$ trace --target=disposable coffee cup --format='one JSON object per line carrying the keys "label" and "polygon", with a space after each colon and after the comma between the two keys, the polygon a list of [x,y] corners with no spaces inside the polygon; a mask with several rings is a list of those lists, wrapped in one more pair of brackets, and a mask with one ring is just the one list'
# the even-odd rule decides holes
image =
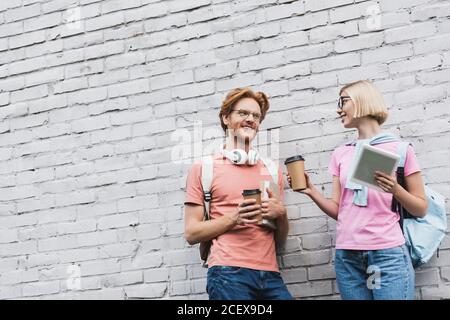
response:
{"label": "disposable coffee cup", "polygon": [[261,190],[259,189],[249,189],[247,190],[243,190],[242,194],[245,200],[246,199],[254,199],[256,200],[256,204],[261,204]]}
{"label": "disposable coffee cup", "polygon": [[[249,190],[244,190],[242,194],[245,200],[246,199],[255,199],[257,204],[261,205],[262,199],[262,193],[260,189],[251,189]],[[274,222],[267,219],[263,219],[262,217],[262,213],[256,218],[259,220],[257,224],[260,226],[274,230],[276,229],[276,226]]]}
{"label": "disposable coffee cup", "polygon": [[295,191],[303,190],[307,188],[306,179],[304,168],[304,164],[305,160],[301,155],[296,155],[285,160],[285,164],[287,168],[289,174],[291,178],[292,189]]}
{"label": "disposable coffee cup", "polygon": [[[242,194],[245,200],[250,199],[255,199],[257,204],[261,205],[261,193],[260,189],[250,189],[246,190],[243,190]],[[262,214],[257,217],[257,219],[259,220],[259,224],[261,222],[262,218]]]}

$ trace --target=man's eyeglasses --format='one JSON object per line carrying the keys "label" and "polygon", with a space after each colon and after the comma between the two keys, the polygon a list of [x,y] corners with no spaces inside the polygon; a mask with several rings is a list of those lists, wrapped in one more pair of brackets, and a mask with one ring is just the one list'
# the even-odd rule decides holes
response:
{"label": "man's eyeglasses", "polygon": [[339,109],[342,109],[346,100],[351,99],[351,97],[349,96],[341,96],[338,98],[338,102],[337,105]]}
{"label": "man's eyeglasses", "polygon": [[239,116],[243,119],[248,119],[249,116],[252,115],[255,122],[260,122],[262,115],[258,113],[252,113],[248,111],[244,110],[233,110],[233,112],[237,112]]}

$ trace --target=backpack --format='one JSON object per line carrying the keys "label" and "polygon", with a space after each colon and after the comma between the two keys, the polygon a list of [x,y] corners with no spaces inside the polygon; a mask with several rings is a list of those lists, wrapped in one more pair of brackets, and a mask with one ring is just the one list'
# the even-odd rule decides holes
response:
{"label": "backpack", "polygon": [[[412,215],[393,198],[392,205],[392,211],[400,213],[400,226],[402,229],[414,268],[418,267],[428,262],[437,250],[445,234],[447,227],[447,219],[445,207],[445,198],[440,194],[426,185],[424,185],[425,193],[428,204],[426,215],[422,218],[416,217]],[[400,142],[396,150],[401,157],[397,171],[397,180],[400,185],[406,189],[404,169],[409,143],[405,142]]]}
{"label": "backpack", "polygon": [[[210,204],[212,197],[211,189],[214,171],[214,164],[212,155],[204,157],[202,162],[201,179],[202,188],[204,196],[204,215],[203,220],[206,221],[211,219],[210,214]],[[260,159],[263,163],[267,169],[274,183],[278,184],[278,169],[275,163],[271,159],[261,157]],[[208,267],[207,261],[212,243],[212,238],[211,240],[200,242],[199,250],[200,252],[200,256],[203,262],[203,267]],[[266,188],[269,188],[271,182],[267,181],[264,185],[264,195]]]}

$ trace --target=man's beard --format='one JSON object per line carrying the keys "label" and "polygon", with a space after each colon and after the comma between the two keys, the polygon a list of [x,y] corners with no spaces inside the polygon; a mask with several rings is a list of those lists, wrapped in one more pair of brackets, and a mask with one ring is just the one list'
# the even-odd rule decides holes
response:
{"label": "man's beard", "polygon": [[[246,136],[248,135],[243,136],[238,133],[238,130],[244,128],[240,126],[241,127],[239,127],[235,129],[227,129],[227,136],[232,138],[234,143],[237,144],[237,143],[242,144],[248,145],[253,141],[256,136],[255,134],[253,137]],[[256,134],[257,132],[254,128],[255,132]]]}

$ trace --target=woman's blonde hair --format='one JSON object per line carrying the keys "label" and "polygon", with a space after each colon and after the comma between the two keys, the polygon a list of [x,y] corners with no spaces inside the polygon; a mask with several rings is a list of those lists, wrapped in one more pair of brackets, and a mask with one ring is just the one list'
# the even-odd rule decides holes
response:
{"label": "woman's blonde hair", "polygon": [[388,111],[386,105],[382,96],[380,92],[370,81],[366,80],[361,80],[349,84],[343,87],[340,91],[340,95],[345,91],[347,95],[351,97],[352,100],[355,107],[355,113],[354,117],[358,118],[367,116],[375,119],[380,125],[384,123],[388,116]]}

